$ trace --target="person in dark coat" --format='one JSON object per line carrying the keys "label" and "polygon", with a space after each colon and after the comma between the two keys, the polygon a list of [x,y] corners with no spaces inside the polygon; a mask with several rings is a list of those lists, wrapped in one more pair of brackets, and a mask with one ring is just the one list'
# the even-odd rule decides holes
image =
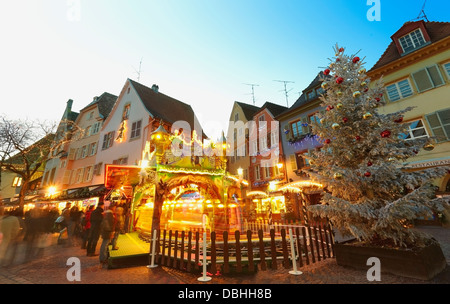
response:
{"label": "person in dark coat", "polygon": [[100,235],[101,224],[103,219],[104,204],[103,202],[99,202],[96,209],[91,213],[90,218],[90,231],[87,246],[87,256],[95,256],[95,252],[96,248]]}
{"label": "person in dark coat", "polygon": [[99,257],[101,265],[106,265],[108,256],[108,247],[113,239],[117,224],[116,214],[115,213],[116,205],[112,202],[108,209],[104,212],[104,216],[101,225],[101,233],[102,241],[100,249],[100,253]]}

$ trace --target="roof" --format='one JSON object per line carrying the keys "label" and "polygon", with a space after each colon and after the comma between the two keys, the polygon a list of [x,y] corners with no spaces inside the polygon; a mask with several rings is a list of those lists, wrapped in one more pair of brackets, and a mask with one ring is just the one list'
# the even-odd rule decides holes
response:
{"label": "roof", "polygon": [[196,121],[200,125],[191,106],[178,100],[152,89],[133,80],[129,79],[130,82],[136,91],[146,108],[153,116],[163,120],[164,121],[172,124],[178,121],[185,121],[189,123],[191,127],[191,130],[194,130]]}
{"label": "roof", "polygon": [[288,109],[287,107],[269,102],[266,102],[259,110],[261,111],[266,108],[268,109],[271,114],[275,117],[283,112]]}
{"label": "roof", "polygon": [[107,118],[111,111],[118,97],[114,95],[107,92],[104,92],[100,97],[96,97],[93,101],[81,110],[82,111],[87,108],[93,106],[91,105],[97,104],[99,113],[103,119]]}
{"label": "roof", "polygon": [[[436,42],[449,36],[450,36],[450,22],[426,22],[420,21],[424,24],[431,41],[430,40],[431,44]],[[398,50],[396,45],[394,41],[391,42],[385,51],[377,62],[370,70],[374,70],[379,68],[392,62],[402,57]],[[412,22],[407,22],[396,32],[398,32],[404,27],[410,24]]]}
{"label": "roof", "polygon": [[241,108],[244,114],[247,121],[249,121],[253,119],[253,115],[260,110],[260,108],[256,106],[236,101],[236,102]]}

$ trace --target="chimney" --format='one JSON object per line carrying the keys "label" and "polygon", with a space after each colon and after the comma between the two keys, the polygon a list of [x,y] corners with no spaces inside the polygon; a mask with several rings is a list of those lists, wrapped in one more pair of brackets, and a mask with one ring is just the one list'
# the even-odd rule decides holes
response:
{"label": "chimney", "polygon": [[159,86],[155,84],[152,85],[152,90],[157,93],[159,92]]}

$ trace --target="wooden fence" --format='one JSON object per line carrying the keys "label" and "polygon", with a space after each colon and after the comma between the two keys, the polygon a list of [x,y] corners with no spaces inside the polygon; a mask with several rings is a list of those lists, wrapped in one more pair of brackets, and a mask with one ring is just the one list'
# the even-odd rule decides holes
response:
{"label": "wooden fence", "polygon": [[[244,233],[237,230],[233,233],[224,232],[218,235],[214,232],[210,232],[207,238],[207,247],[206,256],[208,272],[212,274],[227,274],[233,272],[254,272],[258,270],[277,269],[279,267],[292,268],[292,253],[291,242],[289,238],[289,229],[292,229],[293,239],[296,256],[296,262],[299,267],[334,257],[333,242],[333,234],[328,225],[318,225],[316,226],[301,226],[291,227],[287,229],[282,227],[278,231],[273,228],[268,231],[261,229],[254,233],[250,228]],[[189,272],[200,272],[202,267],[203,254],[202,250],[203,236],[199,231],[168,231],[164,230],[156,234],[160,236],[156,240],[156,255],[154,260],[158,265],[170,267]]]}

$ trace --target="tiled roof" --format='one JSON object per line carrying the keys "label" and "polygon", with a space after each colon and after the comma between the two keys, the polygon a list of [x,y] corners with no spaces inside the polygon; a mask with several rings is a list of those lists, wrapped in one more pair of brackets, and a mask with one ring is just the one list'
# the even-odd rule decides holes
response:
{"label": "tiled roof", "polygon": [[[450,36],[450,22],[424,22],[427,31],[430,37],[432,43],[436,42],[446,37]],[[387,48],[378,61],[370,70],[374,70],[388,64],[402,57],[397,48],[393,40]],[[411,22],[406,22],[402,27],[403,27]]]}
{"label": "tiled roof", "polygon": [[244,113],[245,117],[246,117],[247,121],[249,121],[253,119],[253,115],[260,110],[260,108],[256,106],[236,101],[236,102],[241,108]]}
{"label": "tiled roof", "polygon": [[274,117],[275,117],[283,112],[288,109],[287,107],[269,102],[267,102],[259,109],[262,110],[265,108],[267,108]]}
{"label": "tiled roof", "polygon": [[114,95],[107,92],[104,92],[100,97],[96,98],[89,104],[84,108],[83,107],[82,112],[84,109],[96,104],[98,105],[98,109],[100,114],[104,119],[107,118],[111,111],[118,97]]}
{"label": "tiled roof", "polygon": [[191,127],[191,130],[194,130],[194,121],[196,121],[195,114],[191,106],[178,100],[173,98],[130,79],[129,80],[131,83],[147,109],[152,115],[169,123],[174,123],[178,121],[185,121],[189,123]]}

